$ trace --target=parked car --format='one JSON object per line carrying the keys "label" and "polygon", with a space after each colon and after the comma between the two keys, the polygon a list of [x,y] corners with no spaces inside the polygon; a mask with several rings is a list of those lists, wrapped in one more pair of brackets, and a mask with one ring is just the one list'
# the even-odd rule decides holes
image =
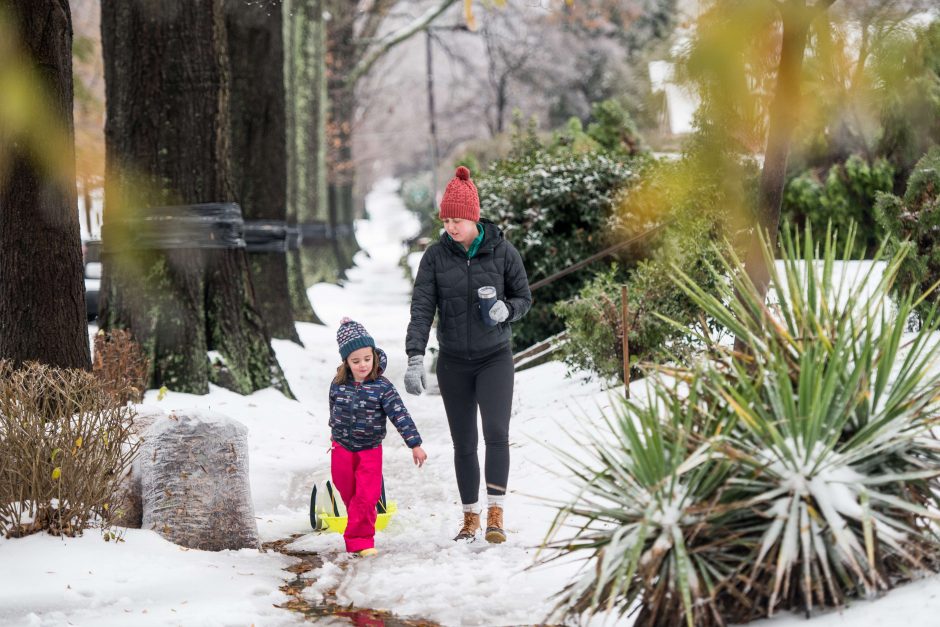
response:
{"label": "parked car", "polygon": [[83,240],[82,245],[86,306],[87,321],[93,321],[97,319],[100,287],[101,269],[100,253],[101,249],[101,240]]}

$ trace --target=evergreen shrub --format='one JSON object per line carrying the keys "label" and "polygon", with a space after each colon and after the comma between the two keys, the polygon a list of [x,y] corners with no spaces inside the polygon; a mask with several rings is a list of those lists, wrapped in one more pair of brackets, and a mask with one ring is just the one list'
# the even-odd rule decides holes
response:
{"label": "evergreen shrub", "polygon": [[[935,147],[918,162],[910,178],[903,199],[888,193],[879,196],[875,214],[879,223],[891,237],[889,244],[890,250],[906,249],[907,253],[899,271],[898,288],[903,293],[910,289],[920,292],[927,291],[940,280],[940,147]],[[919,305],[920,314],[925,314],[938,299],[935,290],[931,296]]]}
{"label": "evergreen shrub", "polygon": [[831,224],[839,235],[839,241],[844,241],[850,223],[854,223],[858,231],[855,241],[856,250],[852,252],[857,256],[870,256],[877,250],[885,233],[880,224],[871,219],[878,193],[891,192],[894,179],[894,167],[885,159],[880,157],[871,164],[858,155],[852,155],[843,163],[837,164],[822,172],[812,169],[801,172],[788,181],[785,188],[781,212],[782,224],[788,222],[802,229],[807,223],[824,230],[827,224]]}

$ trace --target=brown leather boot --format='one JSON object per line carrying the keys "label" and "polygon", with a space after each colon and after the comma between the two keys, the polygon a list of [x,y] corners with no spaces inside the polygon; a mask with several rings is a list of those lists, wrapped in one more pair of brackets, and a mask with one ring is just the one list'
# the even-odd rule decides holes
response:
{"label": "brown leather boot", "polygon": [[503,527],[503,511],[502,507],[496,506],[489,506],[487,516],[487,525],[485,534],[485,538],[488,542],[497,544],[505,542],[507,537]]}
{"label": "brown leather boot", "polygon": [[465,541],[472,542],[476,540],[476,535],[480,528],[480,514],[475,512],[464,512],[463,525],[454,539],[456,541]]}

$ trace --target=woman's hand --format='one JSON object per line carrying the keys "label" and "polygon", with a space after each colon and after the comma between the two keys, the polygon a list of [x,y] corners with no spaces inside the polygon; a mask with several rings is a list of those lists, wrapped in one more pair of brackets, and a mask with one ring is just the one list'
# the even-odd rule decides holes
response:
{"label": "woman's hand", "polygon": [[501,300],[497,300],[491,307],[489,311],[489,315],[492,320],[497,323],[501,323],[505,321],[509,318],[509,310],[505,302]]}
{"label": "woman's hand", "polygon": [[424,366],[424,355],[414,355],[409,357],[408,362],[408,367],[404,378],[406,390],[409,394],[416,395],[420,395],[426,388],[426,376]]}
{"label": "woman's hand", "polygon": [[421,446],[417,446],[412,449],[413,460],[415,464],[419,467],[423,466],[428,457],[426,453]]}

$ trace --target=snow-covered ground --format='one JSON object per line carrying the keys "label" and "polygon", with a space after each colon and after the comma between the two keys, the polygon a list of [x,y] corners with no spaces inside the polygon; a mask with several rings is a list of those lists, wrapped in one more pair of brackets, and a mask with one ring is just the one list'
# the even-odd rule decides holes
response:
{"label": "snow-covered ground", "polygon": [[[503,545],[457,545],[451,540],[461,519],[452,461],[452,447],[440,396],[403,396],[423,437],[430,459],[420,470],[393,428],[385,442],[385,476],[389,498],[398,502],[399,512],[377,539],[380,556],[367,560],[346,558],[339,535],[310,533],[308,518],[309,493],[313,483],[329,477],[327,389],[339,360],[335,340],[335,328],[344,315],[363,323],[389,355],[388,375],[403,391],[404,341],[411,285],[399,263],[405,247],[400,242],[413,234],[418,225],[403,207],[389,181],[366,198],[370,219],[357,224],[357,235],[363,247],[344,287],[323,284],[311,287],[310,296],[326,326],[297,324],[304,347],[282,340],[274,344],[297,400],[292,402],[271,389],[243,397],[215,387],[205,396],[148,393],[146,403],[167,410],[195,407],[214,410],[243,422],[249,429],[251,489],[261,537],[267,541],[304,533],[294,547],[318,551],[326,558],[324,566],[306,575],[318,581],[306,592],[313,600],[334,589],[336,601],[454,625],[511,625],[539,623],[551,608],[551,598],[578,569],[574,563],[531,569],[537,550],[556,513],[546,500],[565,496],[561,467],[548,446],[571,447],[564,430],[589,429],[611,399],[598,383],[582,383],[583,377],[566,378],[563,365],[551,363],[518,373],[511,430],[512,471],[505,518],[510,541]],[[16,540],[0,540],[0,625],[291,625],[303,622],[300,616],[273,606],[288,600],[277,588],[294,576],[283,570],[292,560],[279,554],[247,550],[216,553],[181,549],[149,531],[128,530],[122,543],[104,542],[94,530],[75,540],[38,535]],[[881,599],[815,618],[813,626],[908,624],[940,624],[940,579],[935,577],[895,590]],[[764,624],[776,627],[804,624],[802,617],[782,616]],[[628,625],[631,621],[610,619],[606,625]]]}

